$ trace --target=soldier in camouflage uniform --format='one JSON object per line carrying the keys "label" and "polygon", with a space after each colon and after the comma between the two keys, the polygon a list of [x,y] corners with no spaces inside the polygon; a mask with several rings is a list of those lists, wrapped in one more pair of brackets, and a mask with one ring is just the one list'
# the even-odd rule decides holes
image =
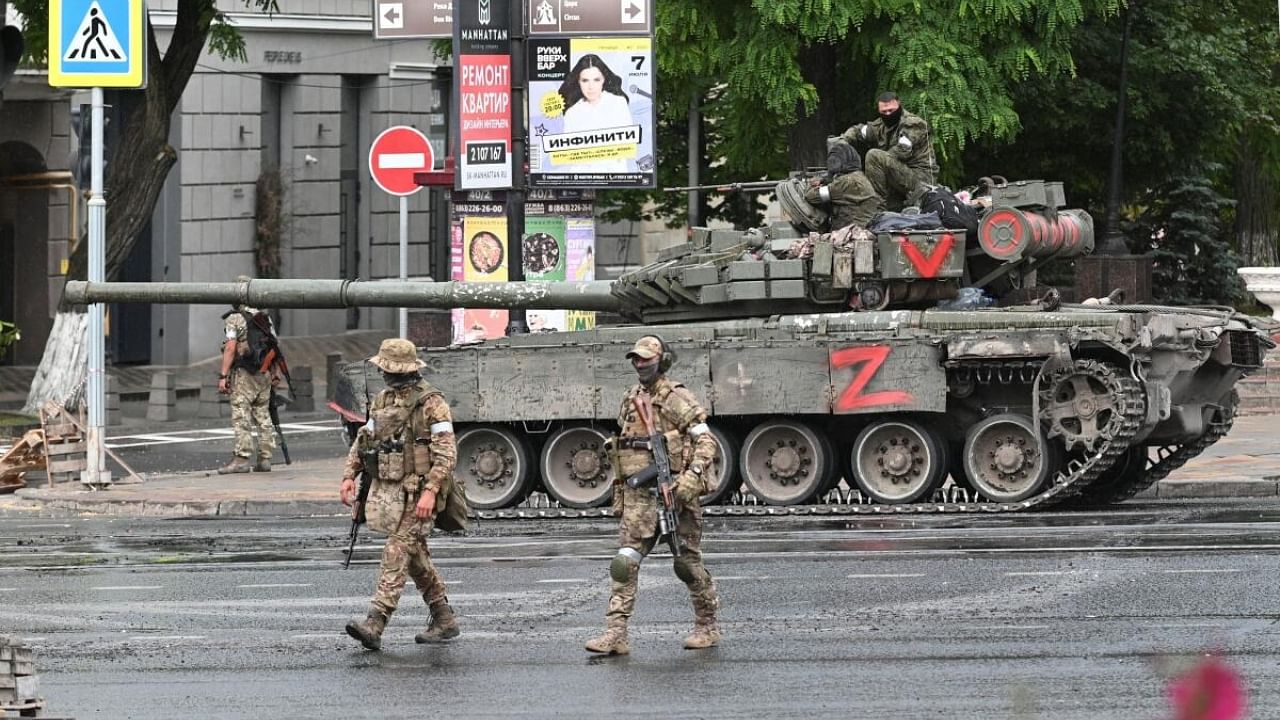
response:
{"label": "soldier in camouflage uniform", "polygon": [[[269,411],[272,389],[281,379],[274,369],[264,373],[247,360],[249,351],[247,314],[250,318],[258,313],[258,309],[238,304],[224,318],[224,336],[218,389],[221,394],[229,394],[234,435],[234,458],[229,464],[218,469],[218,474],[246,473],[251,471],[266,472],[271,470],[271,458],[276,443]],[[256,464],[249,460],[254,456],[253,430],[256,425],[258,435]],[[241,275],[237,281],[244,282],[250,279]]]}
{"label": "soldier in camouflage uniform", "polygon": [[901,210],[904,205],[917,205],[925,192],[935,183],[938,169],[933,152],[929,125],[923,118],[905,111],[895,93],[885,92],[878,97],[878,119],[854,126],[844,132],[843,139],[855,145],[870,145],[865,162],[865,172],[872,185],[891,211]]}
{"label": "soldier in camouflage uniform", "polygon": [[385,625],[396,608],[408,578],[412,578],[430,610],[430,624],[414,638],[419,643],[443,642],[459,635],[458,623],[446,596],[446,587],[431,559],[426,540],[451,486],[456,460],[456,446],[449,405],[440,392],[421,377],[416,347],[406,339],[387,339],[370,362],[381,370],[387,386],[370,404],[370,423],[361,429],[349,453],[340,490],[343,504],[351,505],[357,493],[356,477],[363,469],[360,452],[377,449],[377,473],[364,508],[369,528],[387,534],[374,596],[366,620],[348,622],[346,632],[370,650],[379,650]]}
{"label": "soldier in camouflage uniform", "polygon": [[[655,431],[666,436],[672,474],[676,476],[675,494],[679,503],[677,535],[683,551],[674,561],[675,574],[688,586],[695,617],[694,630],[683,641],[687,649],[707,648],[717,644],[721,636],[715,617],[719,603],[714,582],[702,562],[700,547],[702,520],[699,498],[709,490],[717,447],[706,423],[707,413],[688,389],[665,375],[675,356],[656,335],[641,337],[627,354],[641,381],[624,396],[619,415],[620,436],[612,440],[616,476],[620,481],[650,466],[655,460],[647,445],[648,434],[634,403],[649,403]],[[610,566],[612,583],[604,633],[586,643],[586,649],[593,653],[628,654],[627,626],[634,609],[641,561],[649,554],[658,539],[657,500],[648,489],[634,489],[621,482],[615,487],[614,508],[621,516],[618,552]]]}
{"label": "soldier in camouflage uniform", "polygon": [[837,139],[829,145],[827,160],[827,174],[822,179],[816,179],[803,198],[812,205],[829,207],[830,216],[830,230],[836,230],[853,224],[864,228],[875,215],[884,209],[883,200],[862,170],[861,161],[856,150],[844,139]]}

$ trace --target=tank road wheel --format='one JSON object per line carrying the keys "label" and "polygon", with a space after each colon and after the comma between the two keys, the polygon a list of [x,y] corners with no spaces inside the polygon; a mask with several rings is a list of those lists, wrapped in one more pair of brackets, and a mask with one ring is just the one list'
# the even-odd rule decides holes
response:
{"label": "tank road wheel", "polygon": [[466,428],[457,437],[458,464],[454,475],[462,481],[469,505],[479,509],[497,509],[513,506],[523,500],[530,490],[533,475],[530,450],[524,440],[514,429],[493,425],[481,425]]}
{"label": "tank road wheel", "polygon": [[[1010,413],[987,417],[968,431],[964,447],[965,471],[971,486],[991,501],[1005,503],[1020,501],[1038,492],[1056,468],[1056,455],[1042,435],[1043,446],[1039,445],[1034,434],[1034,425],[1029,417]],[[1047,453],[1042,454],[1041,447],[1046,449]]]}
{"label": "tank road wheel", "polygon": [[714,465],[714,470],[710,478],[712,489],[700,498],[700,506],[712,505],[723,501],[739,488],[741,482],[738,478],[738,457],[740,442],[738,435],[712,422],[709,426],[713,437],[717,444],[718,458]]}
{"label": "tank road wheel", "polygon": [[544,486],[549,494],[565,506],[576,508],[589,508],[604,505],[611,500],[614,472],[609,463],[604,444],[608,436],[600,430],[588,426],[568,425],[553,433],[542,448],[541,469]]}
{"label": "tank road wheel", "polygon": [[925,498],[943,483],[947,473],[946,445],[934,431],[915,421],[903,420],[875,421],[863,428],[854,441],[850,454],[850,463],[855,482],[862,491],[878,502],[888,504],[907,504]]}
{"label": "tank road wheel", "polygon": [[801,422],[770,420],[757,425],[745,439],[739,457],[743,480],[753,494],[765,503],[773,505],[796,505],[809,501],[820,489],[828,477],[834,458],[819,431]]}

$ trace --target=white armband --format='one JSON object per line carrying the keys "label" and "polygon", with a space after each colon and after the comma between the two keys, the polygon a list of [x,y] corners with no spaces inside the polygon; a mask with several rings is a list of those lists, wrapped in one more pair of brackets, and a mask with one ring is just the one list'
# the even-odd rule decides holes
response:
{"label": "white armband", "polygon": [[820,187],[818,192],[820,199],[824,202],[831,202],[831,197],[829,187],[824,185]]}
{"label": "white armband", "polygon": [[443,422],[433,423],[430,427],[430,431],[432,435],[443,433],[452,433],[454,430],[452,423],[448,421]]}
{"label": "white armband", "polygon": [[691,426],[688,432],[692,437],[697,437],[710,431],[709,426],[704,422]]}
{"label": "white armband", "polygon": [[237,331],[233,329],[226,330],[226,339],[233,341],[237,339]]}
{"label": "white armband", "polygon": [[900,136],[898,140],[897,144],[905,149],[910,150],[913,145],[912,141],[906,136]]}
{"label": "white armband", "polygon": [[866,139],[867,137],[868,126],[865,124],[860,125],[860,134],[861,138]]}

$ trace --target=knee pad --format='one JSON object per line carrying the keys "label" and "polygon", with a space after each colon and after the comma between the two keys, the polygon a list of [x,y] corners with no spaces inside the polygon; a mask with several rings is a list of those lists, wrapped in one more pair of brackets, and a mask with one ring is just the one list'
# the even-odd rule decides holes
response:
{"label": "knee pad", "polygon": [[617,554],[610,564],[610,575],[613,580],[620,583],[625,583],[631,581],[633,571],[638,568],[643,556],[636,550],[624,547],[619,549]]}
{"label": "knee pad", "polygon": [[679,579],[687,585],[692,584],[698,580],[698,574],[696,573],[694,564],[683,556],[673,561],[674,572]]}

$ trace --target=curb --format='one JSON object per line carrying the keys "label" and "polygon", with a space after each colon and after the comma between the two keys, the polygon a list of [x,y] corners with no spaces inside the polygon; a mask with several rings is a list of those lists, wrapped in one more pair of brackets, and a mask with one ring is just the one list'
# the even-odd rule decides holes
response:
{"label": "curb", "polygon": [[[103,492],[85,491],[85,497],[46,497],[47,490],[40,488],[25,488],[15,491],[14,496],[39,504],[41,509],[53,509],[111,517],[209,517],[232,518],[255,517],[345,517],[349,512],[334,500],[288,499],[244,499],[173,501],[160,501],[114,498]],[[1280,497],[1280,478],[1255,479],[1242,476],[1230,476],[1212,480],[1164,480],[1134,496],[1134,500],[1171,499],[1218,499]],[[497,517],[553,519],[559,517],[555,511],[496,511]],[[713,513],[728,517],[736,513]],[[779,508],[782,514],[787,514],[785,509]]]}

